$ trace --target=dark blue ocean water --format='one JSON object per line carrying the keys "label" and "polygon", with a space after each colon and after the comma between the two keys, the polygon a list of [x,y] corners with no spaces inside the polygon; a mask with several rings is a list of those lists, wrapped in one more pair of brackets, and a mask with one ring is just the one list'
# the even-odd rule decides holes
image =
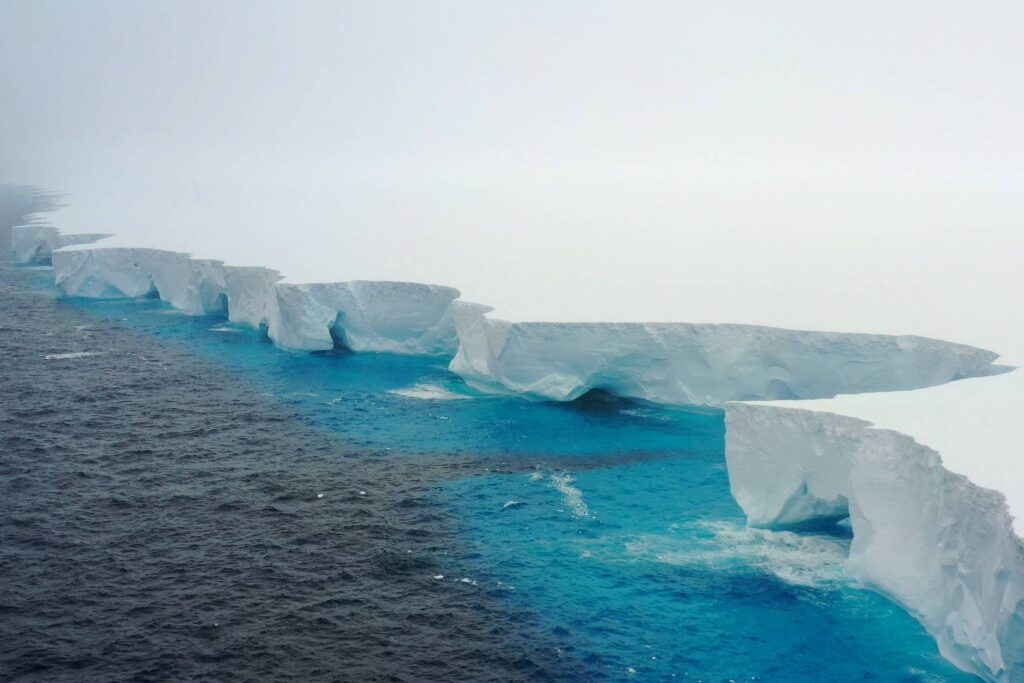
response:
{"label": "dark blue ocean water", "polygon": [[[849,540],[844,533],[801,535],[747,529],[727,487],[721,414],[664,409],[593,394],[567,406],[478,394],[448,372],[444,360],[340,352],[294,355],[276,350],[256,331],[177,313],[158,301],[90,301],[58,298],[49,270],[5,265],[0,270],[0,506],[0,678],[24,680],[179,680],[183,679],[440,680],[971,681],[938,656],[933,642],[913,619],[883,597],[848,585],[841,572]],[[27,210],[8,196],[8,213]]]}

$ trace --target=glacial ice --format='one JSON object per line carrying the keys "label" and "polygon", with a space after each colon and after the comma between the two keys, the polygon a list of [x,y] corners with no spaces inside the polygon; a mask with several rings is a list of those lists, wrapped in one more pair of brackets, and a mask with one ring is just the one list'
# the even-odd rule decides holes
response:
{"label": "glacial ice", "polygon": [[[851,577],[892,597],[916,616],[935,639],[944,657],[989,681],[1009,682],[1024,680],[1024,550],[1021,546],[1019,514],[1024,503],[1014,472],[1019,470],[1013,411],[1020,407],[1019,398],[1024,385],[1019,371],[916,391],[874,394],[810,402],[730,403],[726,405],[726,454],[732,492],[753,526],[776,528],[794,528],[826,524],[848,515],[854,536],[845,570]],[[950,435],[970,435],[971,447],[962,452]],[[963,397],[987,395],[1000,399],[971,405]],[[982,430],[963,414],[970,412],[989,426]],[[901,422],[901,432],[885,427]],[[1006,467],[997,473],[992,462]]]}
{"label": "glacial ice", "polygon": [[109,234],[96,233],[78,234],[63,234],[55,227],[42,224],[13,225],[11,237],[13,255],[16,262],[25,264],[34,263],[45,263],[50,261],[52,252],[60,248],[73,245],[94,243],[110,236]]}
{"label": "glacial ice", "polygon": [[225,314],[230,321],[265,328],[272,342],[286,350],[326,350],[339,346],[358,351],[375,351],[427,355],[452,355],[456,346],[454,326],[449,308],[459,291],[449,287],[399,282],[354,282],[298,284],[282,282],[281,274],[269,268],[229,266],[218,260],[192,258],[186,254],[156,249],[76,246],[58,250],[52,255],[56,286],[67,295],[97,298],[126,297],[156,297],[187,313],[197,315]]}
{"label": "glacial ice", "polygon": [[336,339],[343,346],[354,351],[382,351],[421,355],[451,355],[456,350],[455,331],[450,311],[451,304],[459,295],[458,290],[448,287],[415,283],[391,282],[357,282],[293,284],[283,283],[276,285],[277,315],[271,327],[271,337],[278,346],[288,349],[321,350],[334,348]]}
{"label": "glacial ice", "polygon": [[596,388],[621,396],[669,404],[720,406],[731,400],[818,398],[839,394],[917,388],[990,372],[990,365],[998,354],[969,346],[920,337],[804,331],[735,324],[646,323],[512,323],[487,317],[490,307],[457,301],[453,309],[460,347],[449,368],[479,388],[508,391],[538,399],[570,401]]}

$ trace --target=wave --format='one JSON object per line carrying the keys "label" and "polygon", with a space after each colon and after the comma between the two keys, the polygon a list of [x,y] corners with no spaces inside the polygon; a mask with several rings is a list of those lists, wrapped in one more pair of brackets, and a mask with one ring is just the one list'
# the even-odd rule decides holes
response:
{"label": "wave", "polygon": [[455,393],[439,385],[426,383],[420,383],[405,388],[390,390],[389,393],[407,398],[426,400],[453,400],[470,399],[471,397],[467,395]]}

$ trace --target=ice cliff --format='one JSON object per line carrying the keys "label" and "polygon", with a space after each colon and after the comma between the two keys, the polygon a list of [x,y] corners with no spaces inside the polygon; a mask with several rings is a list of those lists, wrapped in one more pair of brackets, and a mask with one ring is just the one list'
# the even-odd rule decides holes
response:
{"label": "ice cliff", "polygon": [[[968,346],[919,337],[798,331],[746,325],[668,323],[511,323],[488,317],[489,307],[460,301],[455,288],[417,283],[372,281],[300,284],[284,281],[278,272],[268,268],[230,266],[216,260],[191,258],[188,254],[153,249],[77,244],[50,251],[57,287],[72,297],[156,297],[189,314],[226,316],[230,321],[265,328],[270,339],[282,349],[314,351],[342,347],[352,350],[454,356],[449,368],[480,389],[514,392],[534,399],[570,401],[593,389],[660,403],[711,406],[739,399],[814,398],[852,393],[921,387],[986,373],[997,354]],[[38,229],[24,232],[17,253],[22,260],[41,258],[46,244],[60,244],[59,236]],[[69,236],[67,240],[85,242],[88,236]]]}
{"label": "ice cliff", "polygon": [[[854,534],[846,570],[851,577],[892,597],[914,614],[936,640],[944,657],[989,681],[1011,682],[1024,680],[1024,554],[1003,494],[946,469],[938,452],[897,431],[877,428],[863,419],[800,407],[731,403],[726,406],[726,454],[732,492],[752,525],[775,528],[825,525],[848,516]],[[983,444],[975,458],[983,461]]]}
{"label": "ice cliff", "polygon": [[39,224],[13,225],[11,236],[12,244],[12,251],[15,261],[21,263],[44,263],[50,261],[52,252],[57,249],[73,245],[94,243],[111,235],[101,233],[83,234],[63,234],[55,227]]}
{"label": "ice cliff", "polygon": [[327,350],[339,346],[358,351],[377,351],[430,355],[452,355],[456,344],[454,327],[449,310],[451,302],[459,296],[457,289],[414,283],[364,281],[306,284],[283,283],[280,273],[268,268],[228,266],[217,260],[194,259],[186,254],[154,249],[105,247],[85,248],[73,247],[55,251],[52,256],[56,286],[67,295],[98,298],[125,297],[151,297],[160,299],[191,315],[225,315],[230,321],[265,328],[272,342],[286,350]]}
{"label": "ice cliff", "polygon": [[923,387],[985,373],[997,354],[978,348],[920,337],[802,331],[749,325],[668,323],[513,323],[489,318],[487,306],[456,301],[454,315],[460,349],[449,367],[479,388],[504,390],[539,399],[570,401],[593,389],[601,389],[617,395],[668,404],[719,406],[731,400],[815,398],[854,393]]}

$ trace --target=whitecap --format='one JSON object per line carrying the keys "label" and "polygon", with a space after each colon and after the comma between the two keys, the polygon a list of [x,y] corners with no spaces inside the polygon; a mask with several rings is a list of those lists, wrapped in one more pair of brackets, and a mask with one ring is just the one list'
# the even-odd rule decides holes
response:
{"label": "whitecap", "polygon": [[550,482],[553,487],[563,494],[564,504],[572,510],[574,515],[581,518],[588,518],[590,515],[589,510],[583,499],[582,491],[578,488],[572,485],[573,479],[569,473],[564,472],[550,474]]}
{"label": "whitecap", "polygon": [[847,584],[843,569],[849,553],[849,539],[822,534],[805,534],[754,528],[727,522],[702,522],[694,525],[676,526],[677,530],[698,532],[696,537],[648,534],[626,544],[627,551],[634,555],[679,566],[698,566],[726,570],[732,567],[752,567],[793,585],[820,588]]}
{"label": "whitecap", "polygon": [[222,333],[236,333],[240,331],[238,329],[227,325],[220,325],[210,328],[210,331]]}
{"label": "whitecap", "polygon": [[391,390],[388,393],[408,398],[427,400],[452,400],[469,399],[470,397],[466,395],[454,393],[439,385],[427,383],[419,383],[412,386],[404,388]]}
{"label": "whitecap", "polygon": [[73,359],[94,356],[103,355],[103,352],[93,351],[81,351],[79,352],[60,353],[54,354],[48,354],[44,356],[44,359],[49,360],[56,360]]}

